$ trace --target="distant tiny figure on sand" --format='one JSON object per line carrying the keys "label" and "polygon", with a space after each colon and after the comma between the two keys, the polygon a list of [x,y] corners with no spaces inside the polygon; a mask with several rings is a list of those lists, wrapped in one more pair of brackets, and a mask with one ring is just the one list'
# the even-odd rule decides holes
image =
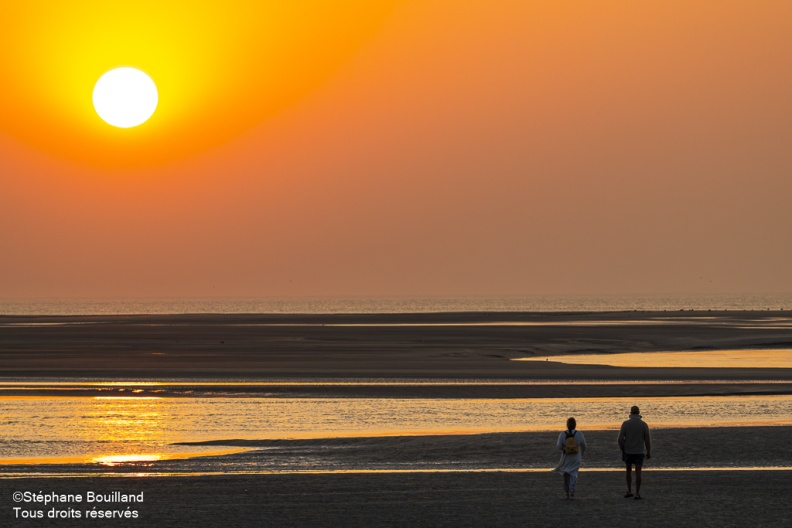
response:
{"label": "distant tiny figure on sand", "polygon": [[[624,497],[638,500],[642,498],[640,494],[641,488],[641,474],[644,458],[651,459],[651,443],[649,427],[643,420],[638,406],[632,406],[628,420],[624,421],[621,427],[618,439],[618,444],[622,453],[622,459],[626,464],[626,475],[627,493]],[[634,496],[632,492],[632,466],[635,466],[636,480],[636,491]]]}
{"label": "distant tiny figure on sand", "polygon": [[583,433],[576,430],[576,421],[574,417],[570,417],[567,421],[567,430],[560,433],[557,441],[556,448],[562,452],[558,465],[551,471],[563,474],[563,486],[567,499],[574,499],[579,470],[582,462],[582,457],[587,447]]}

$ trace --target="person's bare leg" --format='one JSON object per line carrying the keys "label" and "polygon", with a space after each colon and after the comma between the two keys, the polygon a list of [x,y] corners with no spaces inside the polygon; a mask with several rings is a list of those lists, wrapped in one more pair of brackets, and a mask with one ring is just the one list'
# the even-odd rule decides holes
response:
{"label": "person's bare leg", "polygon": [[635,470],[636,474],[636,497],[640,497],[641,481],[641,467],[637,465],[636,466]]}

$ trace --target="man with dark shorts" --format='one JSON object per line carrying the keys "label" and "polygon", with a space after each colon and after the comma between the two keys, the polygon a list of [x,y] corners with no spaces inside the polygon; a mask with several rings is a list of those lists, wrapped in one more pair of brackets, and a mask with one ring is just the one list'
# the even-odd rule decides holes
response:
{"label": "man with dark shorts", "polygon": [[[618,444],[622,452],[622,458],[626,465],[626,474],[627,492],[625,498],[641,499],[640,491],[641,487],[641,470],[645,459],[651,459],[651,445],[649,429],[648,425],[643,421],[638,406],[633,406],[628,420],[624,421],[621,427],[618,439]],[[632,493],[632,465],[635,465],[636,479],[636,494]]]}

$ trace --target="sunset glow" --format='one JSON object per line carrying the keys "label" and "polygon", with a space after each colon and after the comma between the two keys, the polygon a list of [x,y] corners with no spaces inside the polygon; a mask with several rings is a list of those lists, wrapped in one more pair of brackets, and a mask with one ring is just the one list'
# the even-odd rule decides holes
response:
{"label": "sunset glow", "polygon": [[[354,0],[109,2],[32,0],[5,4],[0,21],[0,162],[4,256],[0,285],[7,298],[218,298],[490,297],[576,295],[754,294],[789,291],[791,209],[785,203],[792,190],[785,136],[790,114],[792,40],[788,30],[792,2],[665,2],[540,0],[527,2]],[[125,66],[141,70],[155,82],[159,99],[153,116],[139,127],[117,128],[98,118],[91,96],[99,77]],[[779,301],[761,308],[790,308]]]}
{"label": "sunset glow", "polygon": [[[4,129],[16,137],[58,155],[104,166],[143,166],[174,159],[215,146],[288,107],[319,84],[375,30],[394,2],[365,2],[358,0],[338,4],[313,0],[290,2],[245,2],[240,0],[199,2],[143,0],[123,5],[95,0],[56,2],[36,0],[5,6],[0,26],[1,63],[5,96],[0,104]],[[158,86],[161,104],[156,125],[122,135],[108,134],[105,123],[95,123],[91,94],[97,80],[104,72],[129,65],[140,65]]]}

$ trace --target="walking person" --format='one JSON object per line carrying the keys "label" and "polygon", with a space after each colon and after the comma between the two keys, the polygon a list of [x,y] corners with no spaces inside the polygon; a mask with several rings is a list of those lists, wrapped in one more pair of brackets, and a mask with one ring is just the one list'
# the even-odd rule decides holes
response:
{"label": "walking person", "polygon": [[[641,488],[641,471],[645,459],[651,459],[651,443],[649,427],[643,420],[638,406],[632,406],[628,420],[624,421],[621,427],[618,439],[618,444],[622,452],[622,458],[626,465],[626,475],[627,493],[624,497],[638,500],[642,498],[640,494]],[[635,466],[636,482],[636,491],[634,496],[632,492],[632,466]]]}
{"label": "walking person", "polygon": [[561,459],[553,471],[563,474],[563,486],[567,499],[574,499],[579,470],[582,462],[582,457],[587,447],[583,433],[576,430],[576,421],[574,417],[569,417],[566,424],[567,430],[560,433],[557,441],[556,448],[562,451]]}

